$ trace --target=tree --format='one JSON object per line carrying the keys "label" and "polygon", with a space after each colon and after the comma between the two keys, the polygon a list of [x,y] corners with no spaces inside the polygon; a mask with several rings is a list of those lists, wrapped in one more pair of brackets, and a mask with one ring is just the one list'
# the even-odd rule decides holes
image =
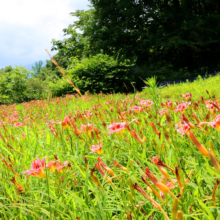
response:
{"label": "tree", "polygon": [[35,77],[40,73],[42,68],[43,68],[43,61],[41,60],[37,62],[35,62],[35,64],[36,65],[32,66],[33,73],[33,77],[34,75]]}
{"label": "tree", "polygon": [[212,71],[217,69],[219,64],[220,46],[219,36],[220,34],[220,26],[219,22],[220,16],[220,2],[216,0],[128,0],[90,0],[94,8],[94,20],[96,20],[93,29],[96,30],[90,37],[90,44],[102,49],[107,53],[114,53],[120,50],[126,57],[136,56],[138,65],[156,66],[154,69],[171,67],[174,71],[178,71],[184,69],[191,72],[196,71]]}
{"label": "tree", "polygon": [[[37,76],[40,80],[45,81],[51,81],[56,80],[62,77],[62,74],[58,68],[53,64],[51,60],[47,60],[46,62],[46,66],[42,68],[40,72]],[[57,54],[53,56],[53,57],[61,68],[66,69],[68,64],[67,63],[67,58],[65,56],[61,56],[59,51]]]}

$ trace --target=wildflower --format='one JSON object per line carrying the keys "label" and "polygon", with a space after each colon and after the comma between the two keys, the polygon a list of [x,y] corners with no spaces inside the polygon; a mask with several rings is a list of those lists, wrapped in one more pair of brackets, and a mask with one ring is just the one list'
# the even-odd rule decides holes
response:
{"label": "wildflower", "polygon": [[177,218],[178,206],[178,200],[176,199],[174,199],[173,204],[172,211],[172,215],[171,219],[174,220],[178,219]]}
{"label": "wildflower", "polygon": [[150,107],[151,105],[155,105],[153,104],[155,103],[149,100],[142,100],[140,101],[140,105],[141,105],[145,107]]}
{"label": "wildflower", "polygon": [[103,149],[102,151],[103,144],[102,146],[101,141],[98,145],[94,145],[90,146],[92,147],[92,151],[88,154],[95,153],[96,153],[100,155],[103,155]]}
{"label": "wildflower", "polygon": [[62,122],[58,122],[64,127],[62,128],[67,128],[69,124],[70,116],[65,116],[63,121]]}
{"label": "wildflower", "polygon": [[184,220],[184,218],[182,212],[179,210],[177,214],[177,220]]}
{"label": "wildflower", "polygon": [[45,170],[45,161],[47,157],[45,157],[41,160],[38,158],[31,163],[31,169],[29,170],[23,171],[22,174],[26,174],[27,172],[26,178],[28,178],[28,175],[32,175],[40,178],[46,179],[46,174],[44,168]]}
{"label": "wildflower", "polygon": [[216,206],[215,193],[215,192],[217,188],[220,183],[220,179],[219,181],[217,178],[216,183],[213,190],[212,197],[212,198],[214,202],[214,206]]}
{"label": "wildflower", "polygon": [[186,136],[184,135],[187,134],[190,132],[190,128],[188,124],[184,123],[183,125],[180,121],[179,123],[175,124],[176,129],[177,127],[177,132],[182,134],[182,136]]}
{"label": "wildflower", "polygon": [[179,104],[176,109],[176,110],[173,111],[175,112],[179,112],[184,113],[185,111],[185,109],[187,109],[191,103],[187,102],[185,102],[180,104]]}
{"label": "wildflower", "polygon": [[142,107],[134,106],[131,110],[135,112],[140,112],[144,110],[144,108]]}
{"label": "wildflower", "polygon": [[111,131],[107,134],[109,135],[113,133],[120,133],[124,132],[124,130],[126,127],[126,123],[124,122],[122,123],[112,123],[112,124],[108,126],[108,129]]}
{"label": "wildflower", "polygon": [[18,122],[19,123],[15,123],[14,126],[15,127],[21,127],[25,125],[24,123]]}
{"label": "wildflower", "polygon": [[220,115],[218,115],[214,118],[213,122],[210,123],[211,126],[215,128],[219,131],[220,131]]}
{"label": "wildflower", "polygon": [[161,114],[162,116],[166,114],[167,111],[170,111],[166,109],[162,109],[160,112],[160,116]]}
{"label": "wildflower", "polygon": [[84,125],[86,124],[81,124],[81,128],[83,132],[89,134],[87,135],[93,136],[93,133],[94,131],[97,137],[100,132],[95,126],[94,124],[90,124]]}
{"label": "wildflower", "polygon": [[181,95],[181,97],[183,97],[187,100],[189,100],[192,96],[192,94],[190,93],[186,93],[185,95]]}
{"label": "wildflower", "polygon": [[170,115],[168,111],[165,112],[166,118],[166,120],[169,127],[172,127],[173,126],[172,121]]}

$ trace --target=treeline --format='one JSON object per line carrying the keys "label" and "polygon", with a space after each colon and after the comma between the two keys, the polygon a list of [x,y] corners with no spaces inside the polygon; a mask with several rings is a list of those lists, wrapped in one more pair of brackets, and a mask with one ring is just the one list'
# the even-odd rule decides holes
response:
{"label": "treeline", "polygon": [[[90,0],[92,6],[86,11],[78,10],[70,15],[78,17],[78,21],[76,21],[63,31],[66,37],[63,41],[59,40],[52,40],[53,45],[52,49],[58,52],[54,58],[58,63],[66,72],[73,82],[82,92],[89,91],[92,93],[101,92],[127,92],[132,91],[134,87],[139,88],[143,86],[142,80],[152,76],[157,76],[158,81],[177,79],[218,71],[220,62],[220,0],[119,0]],[[41,85],[47,85],[46,87],[53,95],[57,96],[75,92],[71,86],[62,76],[55,65],[48,61],[47,64],[34,78],[42,81]]]}

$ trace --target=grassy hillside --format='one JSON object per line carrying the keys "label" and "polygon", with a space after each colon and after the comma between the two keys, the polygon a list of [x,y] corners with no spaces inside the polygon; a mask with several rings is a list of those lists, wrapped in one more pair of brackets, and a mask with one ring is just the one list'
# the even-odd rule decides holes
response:
{"label": "grassy hillside", "polygon": [[[68,219],[95,220],[111,219],[126,220],[137,219],[141,220],[150,219],[158,220],[165,219],[220,219],[219,208],[220,202],[218,185],[220,177],[220,103],[218,77],[201,81],[190,84],[171,86],[162,89],[156,87],[154,79],[148,80],[150,87],[143,92],[135,95],[112,94],[106,95],[101,94],[93,95],[87,94],[83,96],[75,95],[45,100],[40,100],[0,107],[1,127],[0,136],[1,156],[0,171],[0,219]],[[217,98],[206,97],[206,89]],[[179,94],[192,93],[188,100]],[[201,102],[200,95],[204,95],[205,99]],[[165,101],[170,97],[172,101]]]}

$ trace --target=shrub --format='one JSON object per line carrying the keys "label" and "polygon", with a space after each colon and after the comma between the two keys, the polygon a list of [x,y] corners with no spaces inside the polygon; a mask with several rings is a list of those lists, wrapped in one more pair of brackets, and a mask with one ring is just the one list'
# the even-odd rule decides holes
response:
{"label": "shrub", "polygon": [[7,104],[15,102],[21,102],[26,100],[26,96],[27,96],[26,92],[26,88],[28,76],[29,72],[24,68],[17,67],[9,69],[8,69],[1,74],[0,83],[0,92],[1,96],[0,99],[0,103],[5,104]]}
{"label": "shrub", "polygon": [[[71,63],[68,69],[68,75],[71,79],[74,84],[83,92],[89,91],[89,92],[94,93],[105,92],[103,93],[118,92],[124,92],[127,90],[132,89],[131,83],[135,81],[135,76],[131,74],[130,69],[133,64],[130,60],[123,60],[115,59],[110,56],[102,54],[98,54],[88,58],[83,58],[82,60],[72,59]],[[54,85],[50,84],[54,95],[58,95],[65,94],[69,91],[73,91],[70,85],[62,79]]]}

